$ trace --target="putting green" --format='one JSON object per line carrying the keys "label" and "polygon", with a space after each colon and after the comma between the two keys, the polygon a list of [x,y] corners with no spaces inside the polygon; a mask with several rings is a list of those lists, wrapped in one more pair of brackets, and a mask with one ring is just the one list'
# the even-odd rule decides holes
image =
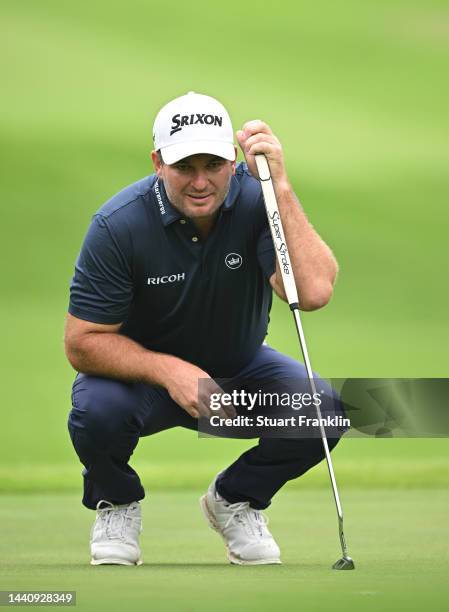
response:
{"label": "putting green", "polygon": [[447,582],[449,525],[448,520],[449,494],[447,490],[416,490],[412,491],[379,489],[374,491],[344,491],[346,533],[357,568],[352,572],[335,572],[329,568],[339,555],[335,515],[330,491],[281,492],[269,512],[270,526],[282,549],[283,566],[239,567],[227,565],[221,539],[207,527],[200,513],[197,501],[200,492],[156,493],[143,502],[144,526],[142,541],[144,565],[137,567],[91,567],[88,563],[88,534],[94,514],[80,506],[78,497],[73,495],[21,496],[4,495],[1,500],[0,520],[2,526],[1,555],[1,589],[77,590],[77,608],[81,610],[112,610],[134,609],[198,611],[221,610],[321,610],[327,608],[353,610],[444,610],[449,604],[449,595]]}
{"label": "putting green", "polygon": [[[382,439],[364,438],[358,439],[344,438],[332,453],[338,484],[344,488],[367,489],[376,488],[447,489],[449,485],[449,445],[447,439]],[[141,439],[130,463],[136,469],[147,491],[174,491],[197,489],[207,486],[212,476],[230,464],[247,448],[255,444],[255,440],[245,441],[222,439],[198,439],[196,432],[177,429]],[[82,485],[81,466],[73,450],[68,448],[66,461],[37,461],[32,466],[31,461],[3,462],[0,466],[0,493],[21,493],[78,492]],[[327,489],[330,484],[326,465],[324,461],[300,478],[288,483],[288,489]],[[61,431],[65,432],[61,422]]]}

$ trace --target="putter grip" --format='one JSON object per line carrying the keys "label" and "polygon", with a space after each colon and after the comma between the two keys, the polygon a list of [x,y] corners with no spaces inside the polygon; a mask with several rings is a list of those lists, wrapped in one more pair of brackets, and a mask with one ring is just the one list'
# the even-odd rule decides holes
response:
{"label": "putter grip", "polygon": [[287,300],[292,309],[298,308],[298,296],[291,263],[288,250],[278,206],[267,159],[264,154],[256,154],[255,160],[261,184],[267,215],[277,259],[281,273]]}

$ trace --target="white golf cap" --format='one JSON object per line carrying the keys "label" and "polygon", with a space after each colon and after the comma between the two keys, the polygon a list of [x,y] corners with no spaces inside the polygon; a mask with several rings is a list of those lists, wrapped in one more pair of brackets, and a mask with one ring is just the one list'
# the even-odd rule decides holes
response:
{"label": "white golf cap", "polygon": [[224,106],[214,98],[194,92],[190,92],[171,101],[160,110],[154,122],[153,132],[154,146],[156,150],[160,150],[164,162],[169,165],[193,154],[206,153],[216,155],[231,161],[235,161],[234,136],[231,120]]}

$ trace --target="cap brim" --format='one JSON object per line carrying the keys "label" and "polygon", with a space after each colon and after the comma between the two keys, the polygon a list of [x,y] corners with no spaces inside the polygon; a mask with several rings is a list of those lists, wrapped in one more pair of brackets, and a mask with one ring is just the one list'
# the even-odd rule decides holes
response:
{"label": "cap brim", "polygon": [[227,142],[207,141],[194,141],[192,142],[176,144],[161,148],[161,153],[164,163],[169,165],[173,164],[182,159],[195,154],[210,154],[218,156],[231,161],[235,161],[236,157],[235,148],[233,144]]}

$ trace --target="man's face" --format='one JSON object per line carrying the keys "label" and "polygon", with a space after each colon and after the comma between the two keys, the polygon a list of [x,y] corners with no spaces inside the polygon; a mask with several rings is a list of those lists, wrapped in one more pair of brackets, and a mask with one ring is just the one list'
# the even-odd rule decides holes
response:
{"label": "man's face", "polygon": [[183,159],[171,165],[162,164],[157,153],[153,150],[152,159],[157,174],[163,181],[167,195],[172,205],[186,217],[194,219],[213,217],[223,202],[229,190],[230,180],[235,171],[235,163],[210,154],[196,154]]}

